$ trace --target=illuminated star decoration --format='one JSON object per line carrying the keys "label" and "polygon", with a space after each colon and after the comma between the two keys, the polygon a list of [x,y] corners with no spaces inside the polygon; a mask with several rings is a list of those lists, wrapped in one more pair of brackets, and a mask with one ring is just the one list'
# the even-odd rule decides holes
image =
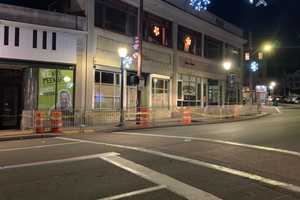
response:
{"label": "illuminated star decoration", "polygon": [[251,70],[254,72],[258,71],[259,69],[259,64],[255,61],[253,61],[250,65]]}
{"label": "illuminated star decoration", "polygon": [[265,7],[269,4],[265,1],[267,0],[249,0],[250,5],[251,4],[255,4],[256,7],[263,6]]}
{"label": "illuminated star decoration", "polygon": [[207,10],[208,5],[212,2],[209,0],[189,0],[189,5],[194,9],[198,11],[205,10]]}

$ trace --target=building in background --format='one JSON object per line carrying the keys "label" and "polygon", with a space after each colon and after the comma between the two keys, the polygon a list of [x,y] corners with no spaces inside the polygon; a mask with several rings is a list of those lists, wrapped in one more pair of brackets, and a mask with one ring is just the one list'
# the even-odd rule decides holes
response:
{"label": "building in background", "polygon": [[[196,12],[182,1],[145,0],[144,4],[143,35],[144,42],[143,47],[143,62],[142,69],[144,80],[142,107],[162,108],[169,111],[178,106],[186,106],[201,107],[209,105],[224,105],[226,101],[226,86],[230,94],[228,98],[231,104],[240,103],[242,80],[242,60],[244,40],[242,30],[207,12]],[[79,0],[71,2],[70,11],[76,13],[84,11],[88,20],[88,83],[87,100],[86,104],[88,108],[97,110],[118,108],[120,104],[120,60],[117,53],[119,47],[126,47],[131,50],[137,30],[138,1],[132,0],[94,0],[88,1]],[[136,87],[131,80],[136,74],[136,67],[134,63],[127,71],[126,77],[127,89],[125,93],[125,107],[134,109],[136,105]],[[227,75],[222,64],[227,58],[233,62],[233,69],[229,72],[228,83],[226,85]]]}
{"label": "building in background", "polygon": [[285,75],[284,92],[285,96],[297,94],[298,95],[300,95],[300,70],[297,70],[296,72],[288,74]]}

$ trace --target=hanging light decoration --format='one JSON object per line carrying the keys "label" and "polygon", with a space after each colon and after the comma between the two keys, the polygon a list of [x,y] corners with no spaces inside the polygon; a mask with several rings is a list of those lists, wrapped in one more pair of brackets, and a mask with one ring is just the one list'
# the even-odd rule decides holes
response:
{"label": "hanging light decoration", "polygon": [[268,4],[266,0],[249,0],[249,3],[255,5],[257,7],[262,6],[266,7]]}
{"label": "hanging light decoration", "polygon": [[156,37],[158,37],[160,34],[160,27],[156,26],[153,27],[153,32]]}
{"label": "hanging light decoration", "polygon": [[207,10],[208,5],[212,2],[209,0],[189,0],[189,5],[195,9],[195,10],[199,11],[203,10]]}

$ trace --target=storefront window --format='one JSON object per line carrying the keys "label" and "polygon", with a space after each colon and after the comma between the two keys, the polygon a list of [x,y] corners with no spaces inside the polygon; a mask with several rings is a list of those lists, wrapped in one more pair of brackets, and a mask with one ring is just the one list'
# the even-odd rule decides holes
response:
{"label": "storefront window", "polygon": [[152,80],[152,106],[156,108],[168,108],[169,106],[169,80],[154,78]]}
{"label": "storefront window", "polygon": [[[201,89],[202,91],[201,84],[201,78],[199,77],[187,75],[180,75],[177,84],[178,84],[178,97],[177,105],[180,106],[201,106]],[[182,95],[179,96],[179,93],[180,94]]]}
{"label": "storefront window", "polygon": [[94,95],[95,93],[94,100],[94,105],[95,109],[115,109],[120,107],[120,74],[115,72],[100,71],[96,70],[95,73],[95,84]]}
{"label": "storefront window", "polygon": [[74,83],[73,70],[61,69],[52,69],[41,68],[39,71],[39,82],[38,89],[39,87],[38,104],[38,109],[41,110],[57,109],[66,112],[71,112],[73,109],[73,101]]}

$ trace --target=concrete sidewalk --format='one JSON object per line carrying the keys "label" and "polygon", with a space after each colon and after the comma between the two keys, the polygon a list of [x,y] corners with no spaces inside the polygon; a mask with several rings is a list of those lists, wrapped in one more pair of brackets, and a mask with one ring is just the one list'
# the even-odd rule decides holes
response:
{"label": "concrete sidewalk", "polygon": [[[173,119],[164,119],[146,124],[137,125],[135,121],[128,121],[123,127],[118,127],[118,124],[104,124],[100,126],[92,127],[68,128],[63,129],[62,134],[54,134],[49,132],[42,134],[37,134],[32,131],[34,130],[12,130],[0,131],[0,141],[21,140],[28,139],[43,138],[54,137],[63,135],[84,134],[99,132],[113,132],[129,130],[134,130],[156,128],[170,127],[183,126],[188,126],[184,124],[183,125],[182,119],[178,118]],[[241,116],[237,118],[192,118],[192,122],[189,126],[196,125],[216,124],[221,123],[226,123],[242,121],[256,119],[267,116],[270,114],[264,113],[261,114],[248,116]]]}

